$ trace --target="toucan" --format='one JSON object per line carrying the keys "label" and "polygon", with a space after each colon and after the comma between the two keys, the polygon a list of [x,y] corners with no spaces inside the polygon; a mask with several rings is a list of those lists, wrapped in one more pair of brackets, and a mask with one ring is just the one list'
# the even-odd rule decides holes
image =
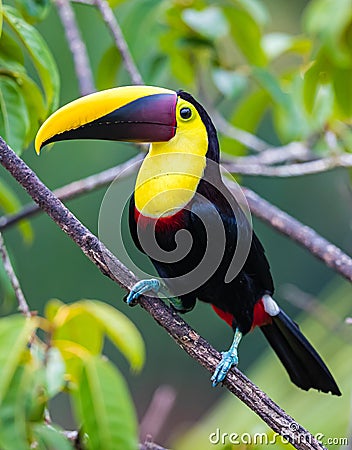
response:
{"label": "toucan", "polygon": [[[148,255],[160,277],[139,282],[132,288],[125,301],[134,306],[141,294],[162,292],[167,288],[170,303],[180,314],[192,310],[198,300],[211,304],[216,313],[232,328],[234,335],[231,347],[223,355],[211,379],[214,386],[222,382],[232,366],[238,364],[238,346],[242,336],[259,327],[287,371],[292,382],[304,390],[312,388],[327,393],[341,395],[335,380],[317,352],[304,336],[297,325],[278,305],[273,298],[274,286],[269,265],[263,246],[252,229],[240,203],[226,188],[221,175],[219,159],[220,152],[216,129],[206,110],[189,93],[150,86],[125,86],[94,93],[78,99],[62,107],[47,119],[36,134],[35,147],[38,155],[43,146],[60,140],[90,139],[150,143],[149,150],[138,173],[134,192],[129,204],[129,227],[134,242],[139,249]],[[242,251],[237,251],[242,244]]]}

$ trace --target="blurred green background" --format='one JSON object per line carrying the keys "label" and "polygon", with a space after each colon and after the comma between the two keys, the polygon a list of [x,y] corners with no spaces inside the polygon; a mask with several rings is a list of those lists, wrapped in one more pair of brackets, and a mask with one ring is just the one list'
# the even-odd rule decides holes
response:
{"label": "blurred green background", "polygon": [[[32,244],[24,244],[17,229],[6,230],[5,237],[21,284],[31,308],[41,313],[47,300],[54,297],[68,303],[83,298],[99,299],[114,305],[131,318],[140,330],[146,342],[147,358],[143,372],[137,375],[130,373],[126,363],[118,353],[107,347],[107,354],[121,369],[128,381],[139,416],[142,417],[156,387],[166,384],[172,386],[176,393],[176,402],[158,442],[181,448],[206,448],[207,431],[211,432],[218,421],[231,429],[231,420],[233,416],[233,431],[242,432],[261,428],[261,422],[239,402],[230,399],[224,388],[211,388],[210,374],[188,357],[150,317],[138,308],[129,309],[122,301],[124,293],[113,283],[102,275],[48,217],[43,214],[32,219],[34,238]],[[249,375],[290,414],[308,428],[313,427],[317,433],[321,422],[326,428],[326,420],[334,410],[334,429],[346,434],[349,421],[350,384],[347,367],[342,363],[351,355],[345,352],[342,360],[338,353],[350,348],[351,335],[330,339],[330,331],[319,326],[313,317],[304,322],[303,329],[311,341],[315,343],[342,387],[343,399],[304,392],[292,386],[277,360],[271,354],[268,360],[266,354],[271,352],[259,331],[245,338],[240,347],[240,369]],[[324,174],[288,179],[242,177],[240,182],[253,189],[265,198],[316,230],[348,253],[352,253],[351,229],[352,203],[349,173],[342,168]],[[282,286],[290,283],[313,295],[329,302],[329,306],[342,322],[350,312],[351,288],[323,264],[296,244],[254,219],[254,226],[266,249],[276,286],[276,299],[289,314],[296,315],[301,313],[282,297]],[[132,145],[97,142],[67,142],[56,146],[37,157],[32,146],[23,153],[23,158],[45,183],[52,189],[118,164],[137,153]],[[171,88],[187,88],[171,73],[169,63],[164,61],[158,69],[153,69],[143,55],[154,52],[156,41],[165,30],[154,6],[164,2],[131,0],[119,4],[115,10],[128,43],[146,83],[160,85]],[[57,61],[61,78],[60,105],[79,96],[72,60],[55,8],[51,8],[49,16],[38,25]],[[93,69],[96,74],[103,54],[112,44],[110,35],[94,9],[81,5],[74,6]],[[213,312],[207,305],[200,304],[184,318],[218,350],[226,349],[232,340],[232,332]],[[267,31],[299,33],[305,1],[268,0],[263,2],[270,14]],[[99,213],[105,190],[101,189],[69,202],[68,206],[93,233],[97,233]],[[64,428],[74,427],[65,396],[61,395],[53,403],[53,416]],[[268,114],[261,123],[258,133],[262,138],[275,145],[279,142]],[[121,197],[116,199],[116,208],[121,209],[133,188],[133,177],[121,184]],[[182,442],[176,437],[201,422],[205,413],[211,418],[194,434]],[[24,204],[28,202],[28,198],[1,168],[0,175],[18,194]],[[121,84],[129,84],[128,76],[121,69],[115,81]],[[16,309],[16,305],[8,301],[1,306],[4,315]],[[119,225],[111,221],[111,237]],[[170,59],[177,49],[170,47]],[[185,1],[172,4],[193,4]],[[165,40],[164,51],[170,43]],[[202,445],[200,435],[205,439]]]}

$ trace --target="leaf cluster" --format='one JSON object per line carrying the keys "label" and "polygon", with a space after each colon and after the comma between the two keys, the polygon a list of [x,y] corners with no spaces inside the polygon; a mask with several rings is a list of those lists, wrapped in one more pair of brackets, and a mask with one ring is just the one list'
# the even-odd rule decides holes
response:
{"label": "leaf cluster", "polygon": [[59,95],[59,77],[57,67],[53,57],[45,41],[34,26],[30,24],[22,17],[17,9],[6,4],[2,8],[0,18],[2,25],[0,40],[0,134],[18,154],[31,143],[39,126],[47,116],[57,108]]}
{"label": "leaf cluster", "polygon": [[[34,25],[30,23],[44,17],[48,7],[48,2],[31,0],[30,1],[18,0],[17,8],[0,3],[0,134],[19,155],[32,142],[40,124],[57,108],[60,90],[58,69],[55,61],[45,41]],[[20,202],[12,189],[6,184],[4,180],[0,180],[0,210],[7,214],[15,213],[20,208]],[[25,241],[30,242],[32,238],[32,231],[28,221],[21,221],[20,230]]]}
{"label": "leaf cluster", "polygon": [[123,314],[107,304],[93,300],[81,300],[68,306],[57,300],[53,300],[48,303],[44,317],[35,316],[27,319],[20,315],[9,316],[0,320],[0,447],[5,450],[25,450],[29,448],[66,450],[73,447],[62,430],[50,420],[49,401],[60,393],[64,392],[69,395],[77,424],[81,427],[80,436],[87,449],[115,449],[119,448],[135,450],[137,446],[137,422],[133,404],[125,381],[119,371],[102,353],[105,335],[119,349],[128,361],[132,370],[140,370],[144,361],[144,346],[143,341],[137,329]]}

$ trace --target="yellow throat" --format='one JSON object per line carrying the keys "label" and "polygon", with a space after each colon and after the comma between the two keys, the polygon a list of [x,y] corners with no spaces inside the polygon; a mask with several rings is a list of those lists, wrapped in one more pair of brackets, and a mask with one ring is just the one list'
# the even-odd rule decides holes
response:
{"label": "yellow throat", "polygon": [[165,143],[155,143],[151,144],[149,151],[142,165],[137,177],[135,189],[135,204],[138,210],[142,215],[154,218],[170,216],[176,213],[188,204],[196,192],[199,183],[203,176],[206,163],[206,155],[208,147],[208,135],[204,124],[194,106],[179,97],[177,105],[177,112],[186,107],[192,109],[192,117],[188,120],[182,120],[177,113],[177,130],[175,136],[169,141]]}

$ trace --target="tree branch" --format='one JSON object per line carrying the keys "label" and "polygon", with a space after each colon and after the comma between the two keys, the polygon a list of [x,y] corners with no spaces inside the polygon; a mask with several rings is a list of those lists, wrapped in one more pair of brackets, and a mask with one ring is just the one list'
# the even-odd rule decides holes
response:
{"label": "tree branch", "polygon": [[6,273],[10,281],[17,299],[19,307],[19,311],[27,317],[31,317],[30,310],[23,293],[18,279],[14,270],[4,242],[2,235],[0,231],[0,254],[3,264]]}
{"label": "tree branch", "polygon": [[[315,256],[331,268],[351,282],[352,280],[352,259],[339,248],[318,234],[311,228],[303,224],[291,216],[270,203],[248,188],[243,188],[246,197],[252,213],[259,218],[280,232],[307,249]],[[234,182],[226,179],[225,182],[230,189],[234,187]]]}
{"label": "tree branch", "polygon": [[111,8],[106,0],[93,0],[93,2],[99,10],[101,14],[104,21],[110,30],[113,36],[116,46],[120,53],[125,67],[130,76],[132,83],[138,85],[142,85],[143,81],[142,77],[135,64],[127,44],[125,40],[120,26]]}
{"label": "tree branch", "polygon": [[[34,173],[6,144],[4,140],[0,137],[0,162],[7,171],[17,180],[33,199],[80,248],[87,257],[99,268],[102,273],[110,278],[122,287],[129,290],[137,281],[135,275],[130,271],[72,214],[38,178]],[[318,441],[256,386],[235,367],[228,374],[223,384],[228,389],[257,414],[274,431],[286,437],[291,444],[300,450],[325,449]],[[177,343],[184,350],[210,372],[213,373],[221,358],[220,354],[212,347],[173,310],[156,297],[140,296],[139,305],[150,314],[158,324],[162,326]]]}
{"label": "tree branch", "polygon": [[86,95],[95,91],[93,76],[90,66],[89,60],[86,47],[81,37],[73,10],[69,0],[55,0],[55,2],[60,18],[65,31],[67,42],[73,57],[74,65],[77,78],[79,85],[79,90],[81,95]]}

